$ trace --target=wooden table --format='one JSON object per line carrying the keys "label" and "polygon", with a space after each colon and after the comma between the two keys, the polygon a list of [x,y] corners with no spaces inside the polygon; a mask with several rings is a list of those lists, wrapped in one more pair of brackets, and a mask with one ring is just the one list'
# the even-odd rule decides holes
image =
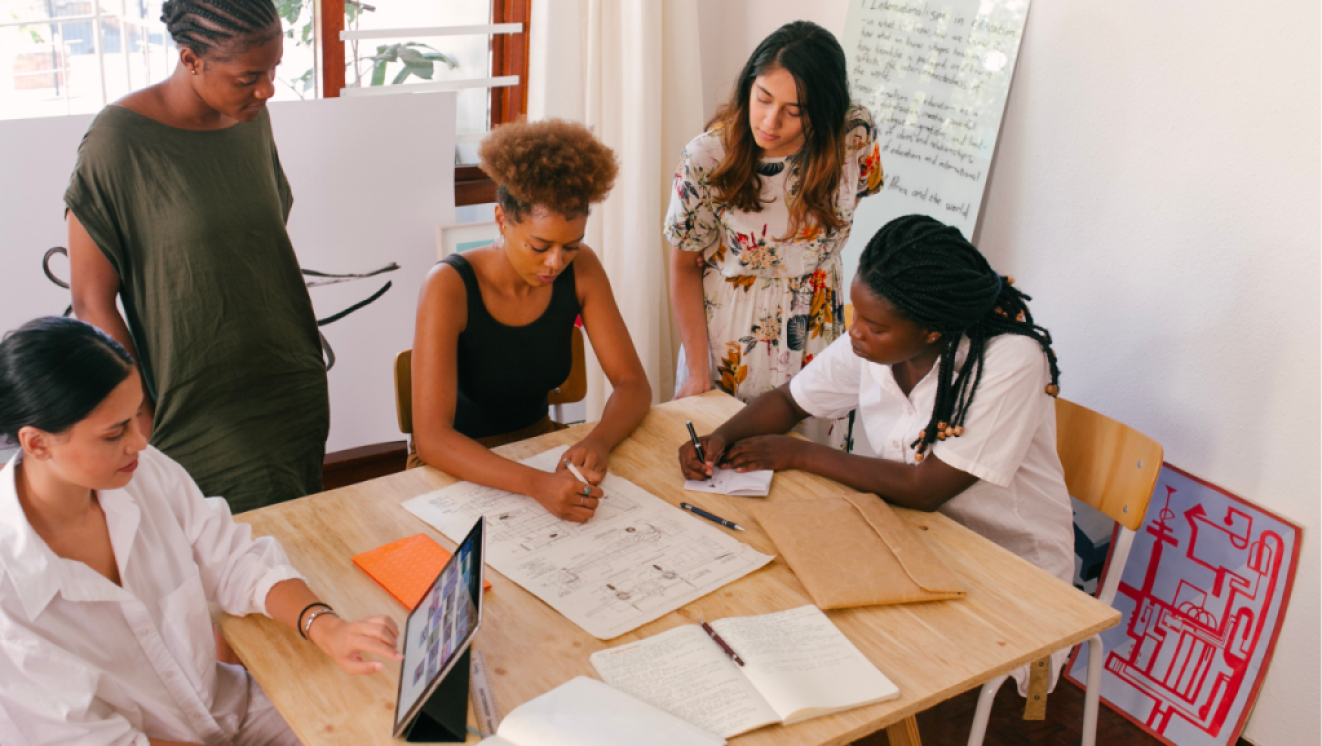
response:
{"label": "wooden table", "polygon": [[[967,587],[967,598],[946,602],[862,608],[826,612],[846,636],[901,689],[900,699],[785,727],[771,726],[730,740],[738,746],[846,744],[886,727],[894,745],[918,742],[914,714],[1064,646],[1075,644],[1119,622],[1120,614],[941,515],[901,510],[902,517],[924,532],[934,550]],[[498,706],[502,714],[578,675],[596,676],[587,658],[595,651],[653,635],[693,620],[768,613],[810,604],[812,600],[782,558],[775,562],[635,631],[602,643],[492,569],[486,574],[494,585],[485,598],[484,621],[474,646],[485,654]],[[457,481],[431,468],[421,468],[239,515],[260,535],[275,535],[320,597],[349,619],[387,612],[403,625],[407,611],[351,562],[351,556],[423,531],[451,549],[453,543],[398,506],[406,500]],[[394,662],[373,676],[348,676],[296,633],[260,616],[220,620],[226,638],[306,746],[389,744],[399,668]],[[610,469],[675,505],[684,499],[745,526],[739,537],[763,553],[777,552],[748,509],[759,499],[683,492],[676,451],[687,438],[684,419],[692,419],[701,433],[710,431],[743,406],[724,394],[715,393],[654,407],[636,433],[612,454]],[[848,488],[823,478],[796,471],[777,474],[769,500],[810,499],[849,492]],[[587,428],[581,426],[497,449],[511,458],[524,458],[553,446],[574,442]]]}

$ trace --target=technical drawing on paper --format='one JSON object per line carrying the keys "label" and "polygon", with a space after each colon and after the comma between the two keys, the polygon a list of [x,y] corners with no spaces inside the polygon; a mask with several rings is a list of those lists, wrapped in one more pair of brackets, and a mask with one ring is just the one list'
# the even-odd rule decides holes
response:
{"label": "technical drawing on paper", "polygon": [[[1168,743],[1193,746],[1233,743],[1259,676],[1265,665],[1287,600],[1298,531],[1269,513],[1165,465],[1144,524],[1135,541],[1121,578],[1115,605],[1126,616],[1122,624],[1103,634],[1106,655],[1102,677],[1101,697]],[[1086,677],[1086,656],[1077,654],[1069,673],[1077,682]]]}
{"label": "technical drawing on paper", "polygon": [[[715,528],[701,522],[618,475],[608,473],[601,486],[605,494],[591,520],[582,524],[558,520],[532,498],[463,482],[404,502],[405,508],[452,539],[462,538],[480,515],[487,517],[488,533],[486,551],[488,564],[600,639],[610,639],[630,631],[763,566],[772,559]],[[565,449],[556,448],[523,461],[527,464],[550,472]]]}

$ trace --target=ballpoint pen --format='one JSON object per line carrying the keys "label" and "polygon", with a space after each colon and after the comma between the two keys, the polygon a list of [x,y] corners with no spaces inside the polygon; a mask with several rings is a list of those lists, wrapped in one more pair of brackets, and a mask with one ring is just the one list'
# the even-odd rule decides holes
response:
{"label": "ballpoint pen", "polygon": [[[691,420],[686,420],[686,426],[691,437],[691,441],[695,449],[696,454],[705,466],[706,462],[705,454],[694,428]],[[711,482],[714,478],[714,474],[707,477],[707,481]]]}
{"label": "ballpoint pen", "polygon": [[[590,487],[591,487],[591,483],[585,478],[572,462],[567,459],[564,459],[564,463],[567,468],[573,475],[577,479]],[[603,492],[603,498],[605,497],[604,490]]]}
{"label": "ballpoint pen", "polygon": [[744,528],[726,519],[720,517],[688,503],[681,503],[680,507],[685,510],[731,529],[743,531]]}
{"label": "ballpoint pen", "polygon": [[700,620],[700,624],[703,629],[722,649],[735,663],[742,667],[745,663],[726,642],[717,634],[713,628],[704,621]]}

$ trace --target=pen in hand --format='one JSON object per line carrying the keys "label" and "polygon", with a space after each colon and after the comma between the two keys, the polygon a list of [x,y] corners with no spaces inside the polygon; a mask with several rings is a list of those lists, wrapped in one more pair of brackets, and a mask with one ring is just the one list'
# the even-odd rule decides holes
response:
{"label": "pen in hand", "polygon": [[[690,435],[692,443],[695,449],[696,454],[702,463],[706,466],[706,457],[700,441],[696,433],[691,420],[686,420],[686,426]],[[707,481],[711,482],[714,478],[714,473],[707,477]]]}
{"label": "pen in hand", "polygon": [[[567,459],[564,459],[564,464],[574,477],[585,484],[591,486],[591,484],[582,474],[572,462]],[[603,489],[603,500],[606,495]]]}

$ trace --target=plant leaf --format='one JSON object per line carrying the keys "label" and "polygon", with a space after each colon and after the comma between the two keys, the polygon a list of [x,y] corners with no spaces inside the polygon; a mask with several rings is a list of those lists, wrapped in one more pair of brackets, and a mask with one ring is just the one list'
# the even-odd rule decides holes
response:
{"label": "plant leaf", "polygon": [[414,75],[427,80],[432,80],[434,71],[432,64],[429,62],[424,65],[407,65],[406,68]]}
{"label": "plant leaf", "polygon": [[397,75],[393,80],[391,85],[398,85],[404,82],[410,74],[411,68],[406,65]]}
{"label": "plant leaf", "polygon": [[418,66],[426,62],[423,54],[415,49],[405,47],[399,50],[399,59],[407,65]]}

